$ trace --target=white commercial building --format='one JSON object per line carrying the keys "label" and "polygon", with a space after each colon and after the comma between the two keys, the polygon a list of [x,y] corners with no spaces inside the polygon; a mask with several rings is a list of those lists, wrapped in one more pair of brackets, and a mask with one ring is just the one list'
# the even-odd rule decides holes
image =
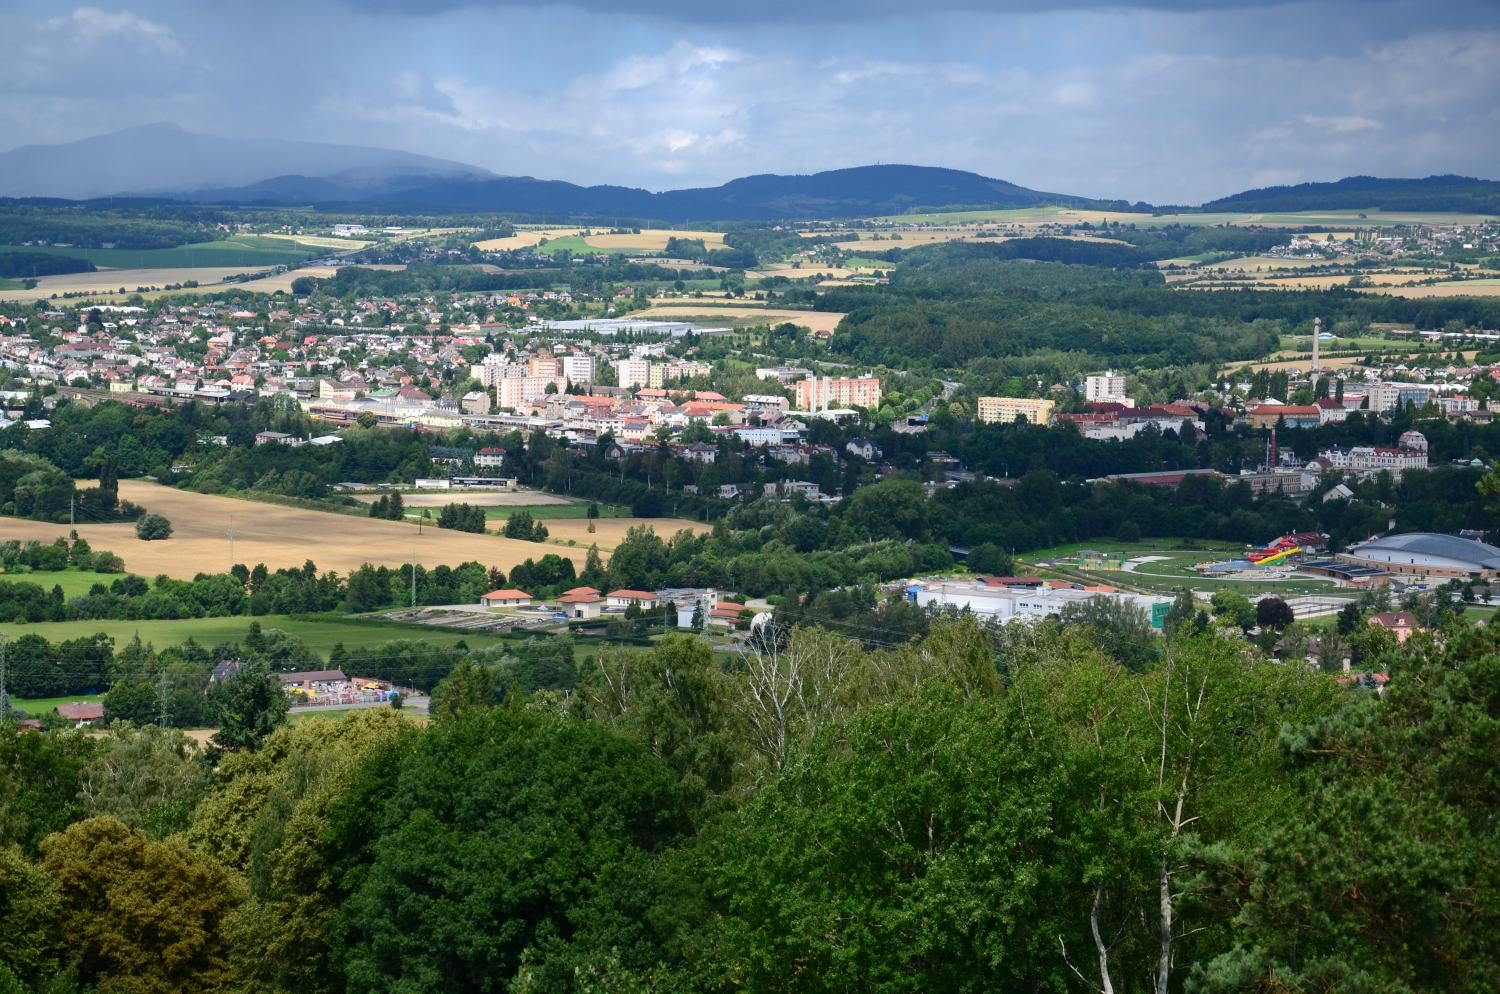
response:
{"label": "white commercial building", "polygon": [[1153,628],[1160,629],[1173,601],[1171,597],[1139,594],[1109,590],[1086,590],[1069,586],[1001,587],[967,581],[955,582],[934,582],[908,588],[908,598],[920,606],[951,607],[969,611],[977,616],[1006,622],[1012,620],[1035,621],[1046,617],[1059,615],[1068,604],[1085,602],[1097,597],[1124,602],[1138,607],[1150,621]]}

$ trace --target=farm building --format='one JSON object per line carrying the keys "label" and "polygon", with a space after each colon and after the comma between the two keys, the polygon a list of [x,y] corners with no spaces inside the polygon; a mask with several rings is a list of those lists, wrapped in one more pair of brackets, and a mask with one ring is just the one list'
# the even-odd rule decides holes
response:
{"label": "farm building", "polygon": [[526,592],[514,589],[501,589],[484,594],[480,599],[480,604],[487,607],[523,607],[532,605],[532,595]]}
{"label": "farm building", "polygon": [[103,719],[104,715],[104,708],[102,702],[78,702],[58,705],[55,710],[62,718],[75,723],[78,728]]}
{"label": "farm building", "polygon": [[571,591],[559,597],[559,603],[563,612],[571,619],[590,619],[599,617],[605,607],[605,600],[596,592],[588,592],[593,588],[581,588],[576,592]]}

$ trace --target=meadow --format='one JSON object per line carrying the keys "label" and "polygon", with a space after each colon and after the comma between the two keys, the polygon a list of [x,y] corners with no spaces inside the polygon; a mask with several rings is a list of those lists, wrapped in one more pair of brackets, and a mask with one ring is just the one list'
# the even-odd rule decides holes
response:
{"label": "meadow", "polygon": [[62,588],[65,599],[87,594],[94,584],[101,583],[107,586],[124,575],[117,573],[112,574],[70,569],[60,571],[23,571],[0,573],[0,581],[23,582],[36,584],[49,591],[55,586]]}
{"label": "meadow", "polygon": [[263,630],[279,630],[299,638],[313,651],[325,660],[335,645],[340,644],[357,660],[361,649],[403,639],[419,639],[437,645],[449,645],[461,641],[472,648],[487,647],[507,640],[499,635],[469,631],[457,632],[426,626],[364,619],[356,617],[267,615],[259,617],[243,616],[193,619],[123,621],[107,620],[7,624],[5,634],[12,640],[33,633],[54,642],[85,637],[101,633],[113,639],[117,650],[137,636],[159,650],[191,640],[208,647],[242,640],[252,622],[258,622]]}

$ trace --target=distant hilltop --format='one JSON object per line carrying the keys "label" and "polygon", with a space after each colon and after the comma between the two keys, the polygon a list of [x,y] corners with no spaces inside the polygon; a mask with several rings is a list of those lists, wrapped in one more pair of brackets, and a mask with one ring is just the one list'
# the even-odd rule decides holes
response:
{"label": "distant hilltop", "polygon": [[1363,176],[1346,178],[1335,182],[1316,182],[1251,190],[1205,203],[1202,210],[1245,212],[1331,210],[1373,210],[1423,212],[1457,212],[1500,214],[1500,182],[1453,175],[1443,175],[1417,179],[1394,179]]}
{"label": "distant hilltop", "polygon": [[[712,187],[659,192],[614,185],[587,186],[526,176],[500,176],[477,166],[395,150],[275,139],[232,139],[191,133],[168,123],[127,129],[66,144],[25,146],[0,154],[0,197],[82,200],[131,197],[252,206],[304,206],[377,212],[493,212],[553,218],[656,219],[677,223],[859,218],[941,211],[1058,207],[1151,213],[1152,205],[1036,190],[966,171],[920,165],[872,165],[800,175],[755,174]],[[1500,214],[1500,183],[1457,176],[1437,176],[1424,179],[1356,178],[1248,191],[1204,204],[1202,210],[1246,212],[1325,210],[1449,211]]]}

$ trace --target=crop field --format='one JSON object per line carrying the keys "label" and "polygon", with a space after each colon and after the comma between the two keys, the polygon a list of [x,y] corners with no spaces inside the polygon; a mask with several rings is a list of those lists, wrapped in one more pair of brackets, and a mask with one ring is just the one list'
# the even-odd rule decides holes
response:
{"label": "crop field", "polygon": [[697,533],[711,530],[711,526],[705,523],[673,518],[652,518],[618,517],[597,519],[593,522],[596,532],[588,533],[589,521],[583,518],[545,520],[549,535],[548,542],[542,545],[527,542],[522,544],[548,551],[559,545],[586,550],[590,545],[597,545],[602,554],[610,552],[624,540],[629,529],[638,526],[645,526],[655,531],[656,535],[664,541],[668,540],[680,530],[687,530]]}
{"label": "crop field", "polygon": [[[779,276],[795,281],[800,280],[813,279],[821,281],[828,280],[850,280],[861,275],[868,275],[868,271],[864,271],[848,266],[844,266],[804,263],[797,267],[787,263],[769,265],[746,273],[747,277],[761,279]],[[892,268],[894,264],[879,262],[881,268]]]}
{"label": "crop field", "polygon": [[535,246],[545,239],[549,240],[559,238],[580,236],[585,229],[573,227],[569,228],[552,228],[518,231],[513,235],[500,238],[478,241],[473,244],[482,251],[514,251]]}
{"label": "crop field", "polygon": [[225,240],[177,246],[173,248],[148,250],[61,248],[45,246],[16,247],[18,251],[38,252],[84,259],[101,268],[122,269],[166,269],[233,266],[244,267],[268,266],[298,262],[318,254],[316,248],[282,240],[257,236],[236,236]]}
{"label": "crop field", "polygon": [[[440,508],[452,503],[465,503],[476,506],[492,507],[531,508],[549,507],[554,505],[567,506],[574,504],[567,498],[536,491],[449,491],[401,493],[403,505],[408,508]],[[376,494],[360,494],[356,499],[367,504],[374,503],[382,495]]]}
{"label": "crop field", "polygon": [[[310,559],[321,569],[347,574],[365,563],[398,567],[415,559],[427,566],[454,565],[473,560],[508,571],[523,561],[553,550],[583,566],[584,550],[544,549],[533,543],[428,527],[419,530],[406,523],[349,516],[181,491],[133,479],[120,482],[120,496],[169,518],[175,531],[169,540],[148,542],[136,538],[133,524],[79,524],[76,530],[94,549],[113,551],[124,559],[127,569],[144,576],[166,575],[188,579],[201,572],[220,572],[235,562],[251,565],[264,562],[269,568],[298,567]],[[67,534],[70,526],[0,517],[0,542],[8,539],[49,541]],[[232,517],[235,549],[231,560],[229,530]]]}
{"label": "crop field", "polygon": [[466,631],[447,631],[430,626],[337,617],[268,615],[169,620],[120,621],[110,620],[55,622],[6,625],[6,632],[12,639],[32,633],[56,642],[102,633],[114,639],[117,649],[138,635],[159,650],[192,639],[205,647],[242,640],[252,622],[258,622],[264,630],[276,629],[300,638],[312,650],[325,659],[334,646],[340,643],[357,658],[358,649],[404,639],[420,639],[444,646],[462,640],[473,649],[506,641],[497,635]]}
{"label": "crop field", "polygon": [[690,303],[675,303],[657,304],[644,311],[631,314],[635,317],[681,319],[698,319],[706,322],[729,321],[738,325],[757,323],[777,324],[787,322],[806,327],[815,332],[832,333],[845,315],[835,312],[807,311],[759,307],[742,302],[720,305],[707,301],[697,301]]}
{"label": "crop field", "polygon": [[374,241],[327,236],[273,233],[256,236],[258,237],[281,240],[315,248],[328,250],[357,251],[372,245]]}
{"label": "crop field", "polygon": [[1416,286],[1384,287],[1363,288],[1363,292],[1380,293],[1410,298],[1431,298],[1468,296],[1481,297],[1500,297],[1500,278],[1484,278]]}
{"label": "crop field", "polygon": [[38,278],[35,289],[0,289],[0,300],[26,301],[49,298],[55,294],[81,293],[107,295],[114,294],[123,286],[129,295],[139,288],[158,287],[192,281],[205,285],[218,284],[230,276],[256,272],[261,266],[215,266],[192,268],[161,268],[108,270],[100,272],[56,275]]}
{"label": "crop field", "polygon": [[702,240],[709,251],[726,247],[724,232],[693,230],[643,229],[638,233],[624,233],[620,234],[602,233],[588,235],[583,240],[590,248],[634,252],[657,252],[665,250],[669,240],[675,238],[685,240]]}
{"label": "crop field", "polygon": [[1357,227],[1383,227],[1410,224],[1473,224],[1493,220],[1494,215],[1448,213],[1339,210],[1294,212],[1226,212],[1161,214],[1052,207],[1034,207],[1013,209],[947,212],[888,216],[874,220],[900,224],[949,224],[996,222],[1024,225],[1099,223],[1106,220],[1145,227],[1172,224],[1198,225],[1247,224],[1277,227],[1324,226],[1342,229]]}
{"label": "crop field", "polygon": [[[534,519],[544,521],[587,519],[588,511],[588,503],[558,503],[541,505],[491,505],[485,507],[486,519],[492,521],[504,521],[516,513],[524,511],[532,515]],[[621,506],[602,504],[598,506],[599,518],[623,518],[629,516],[629,509]]]}

